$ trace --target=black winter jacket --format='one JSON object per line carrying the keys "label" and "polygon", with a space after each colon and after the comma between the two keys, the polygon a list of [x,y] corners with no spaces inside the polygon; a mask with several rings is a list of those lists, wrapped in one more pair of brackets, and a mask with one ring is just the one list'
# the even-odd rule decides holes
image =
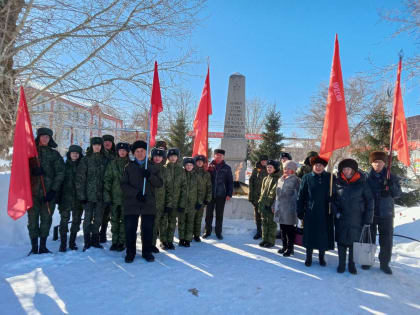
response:
{"label": "black winter jacket", "polygon": [[218,197],[225,197],[227,196],[232,197],[233,191],[233,177],[231,167],[223,161],[219,164],[216,164],[215,161],[212,161],[209,166],[208,170],[211,176],[212,186],[212,194],[213,198]]}

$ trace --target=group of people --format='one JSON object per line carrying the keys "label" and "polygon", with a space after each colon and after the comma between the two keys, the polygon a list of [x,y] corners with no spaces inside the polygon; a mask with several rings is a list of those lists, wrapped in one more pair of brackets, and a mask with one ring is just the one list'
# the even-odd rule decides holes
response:
{"label": "group of people", "polygon": [[[212,234],[213,217],[215,212],[215,232],[218,239],[223,239],[222,228],[225,202],[233,196],[233,178],[231,169],[224,161],[225,150],[219,149],[214,150],[214,159],[208,166],[206,156],[200,155],[181,159],[179,150],[175,148],[167,149],[165,141],[158,141],[147,157],[147,143],[141,140],[130,144],[122,142],[115,144],[113,135],[91,138],[84,157],[82,147],[72,144],[68,149],[65,162],[56,149],[52,130],[45,128],[38,128],[35,140],[39,156],[30,160],[32,194],[34,203],[32,208],[28,210],[28,228],[32,246],[30,254],[38,254],[49,253],[46,243],[51,226],[54,209],[57,203],[61,218],[59,227],[60,239],[60,252],[67,252],[67,246],[72,250],[77,250],[76,237],[80,228],[83,214],[84,252],[91,247],[104,248],[101,244],[107,242],[107,226],[111,220],[112,243],[110,251],[126,251],[125,262],[132,263],[136,255],[136,245],[138,224],[141,216],[140,230],[142,245],[142,257],[148,262],[154,261],[153,253],[160,253],[156,245],[159,237],[161,249],[174,250],[174,234],[178,225],[179,246],[189,247],[192,241],[200,242],[202,218],[206,207],[204,239]],[[71,223],[69,240],[67,237],[70,218]]]}
{"label": "group of people", "polygon": [[[158,237],[162,250],[174,250],[174,233],[178,226],[179,246],[190,247],[191,241],[200,242],[202,217],[206,208],[204,238],[208,238],[212,234],[214,212],[216,238],[222,239],[223,216],[225,204],[233,195],[233,178],[231,168],[224,161],[225,150],[215,149],[213,162],[207,164],[206,156],[200,155],[182,158],[177,148],[167,148],[165,141],[158,141],[147,157],[147,143],[140,140],[130,144],[122,142],[115,144],[113,135],[91,138],[84,157],[82,147],[72,144],[68,150],[65,163],[56,148],[51,129],[41,128],[37,130],[36,143],[39,157],[30,160],[33,207],[28,210],[28,228],[32,246],[30,254],[49,253],[46,242],[51,226],[54,209],[57,203],[61,218],[59,230],[61,241],[59,251],[77,250],[76,237],[80,228],[83,214],[84,251],[91,247],[104,248],[101,244],[107,242],[107,226],[111,220],[112,243],[110,251],[126,251],[125,262],[132,263],[136,255],[137,230],[141,216],[140,230],[143,258],[148,262],[154,261],[153,253],[159,253],[157,246]],[[253,204],[257,232],[253,239],[262,239],[260,246],[269,248],[275,245],[278,222],[283,246],[278,252],[286,257],[293,255],[298,219],[303,225],[303,245],[306,249],[305,266],[312,266],[313,250],[318,250],[320,266],[326,266],[325,252],[334,249],[337,242],[339,261],[337,272],[342,273],[346,270],[346,259],[348,251],[348,271],[353,274],[357,273],[353,257],[353,243],[359,241],[363,227],[370,226],[371,240],[376,240],[376,234],[379,229],[380,258],[380,269],[388,274],[393,273],[389,266],[392,251],[394,200],[402,193],[398,178],[391,174],[388,179],[386,165],[387,156],[385,152],[374,151],[370,155],[371,170],[367,173],[360,170],[356,161],[352,159],[344,159],[338,165],[338,175],[334,176],[324,170],[329,162],[311,151],[301,166],[292,160],[290,153],[283,152],[279,162],[262,155],[249,180],[249,201]],[[71,223],[69,241],[67,237],[70,219]]]}
{"label": "group of people", "polygon": [[[387,274],[393,274],[389,265],[392,253],[393,235],[394,199],[400,197],[401,189],[398,178],[392,174],[388,178],[386,164],[387,156],[385,152],[375,151],[370,153],[371,169],[366,173],[359,169],[357,161],[349,158],[343,160],[339,163],[337,177],[325,171],[328,161],[311,150],[301,167],[294,161],[289,153],[283,152],[280,162],[269,160],[267,156],[262,156],[253,171],[249,181],[249,201],[254,205],[254,214],[257,230],[254,239],[262,239],[260,246],[269,248],[274,246],[277,232],[277,223],[280,224],[281,235],[283,246],[278,252],[286,257],[293,255],[298,219],[303,225],[303,245],[306,249],[305,265],[309,267],[312,263],[313,250],[319,250],[319,265],[326,267],[325,252],[334,249],[337,242],[339,261],[337,272],[342,274],[346,268],[346,259],[348,251],[348,271],[352,274],[358,274],[353,257],[353,242],[359,242],[363,228],[370,228],[371,238],[375,243],[378,230],[380,250],[379,257],[380,269]],[[362,269],[370,269],[369,265],[363,265]]]}

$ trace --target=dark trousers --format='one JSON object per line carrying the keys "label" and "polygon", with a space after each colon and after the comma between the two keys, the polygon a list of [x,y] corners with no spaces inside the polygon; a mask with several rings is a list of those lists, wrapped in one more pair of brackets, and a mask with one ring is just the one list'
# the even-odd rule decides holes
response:
{"label": "dark trousers", "polygon": [[110,221],[111,213],[111,206],[108,206],[104,208],[102,220],[101,224],[101,228],[100,233],[105,236],[106,234],[107,229],[109,221]]}
{"label": "dark trousers", "polygon": [[393,243],[393,234],[394,226],[393,217],[387,218],[383,218],[375,217],[371,226],[371,233],[372,241],[376,244],[376,235],[379,230],[379,244],[380,248],[379,257],[380,264],[388,265],[391,260]]}
{"label": "dark trousers", "polygon": [[205,229],[206,233],[211,233],[212,231],[212,227],[214,209],[216,212],[216,223],[215,230],[216,234],[221,234],[222,232],[223,218],[224,208],[226,200],[226,197],[216,197],[212,199],[212,200],[208,205],[206,211],[206,215],[205,222],[206,224]]}
{"label": "dark trousers", "polygon": [[[136,254],[137,226],[138,228],[139,215],[125,215],[124,217],[126,237],[126,253],[128,257],[134,257]],[[142,249],[142,254],[151,253],[152,242],[153,238],[154,215],[141,215],[141,227]]]}
{"label": "dark trousers", "polygon": [[294,247],[295,230],[295,226],[294,225],[290,225],[280,224],[281,232],[282,236],[283,246],[284,248],[293,249]]}

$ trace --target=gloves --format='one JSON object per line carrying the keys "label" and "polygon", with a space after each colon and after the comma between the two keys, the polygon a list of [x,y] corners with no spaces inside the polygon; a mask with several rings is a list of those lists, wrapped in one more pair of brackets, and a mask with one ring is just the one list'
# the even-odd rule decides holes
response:
{"label": "gloves", "polygon": [[210,203],[206,200],[204,200],[203,204],[206,205],[208,205]]}
{"label": "gloves", "polygon": [[177,210],[179,213],[183,213],[185,209],[183,208],[179,208]]}
{"label": "gloves", "polygon": [[144,169],[143,172],[143,176],[147,179],[149,179],[151,175],[150,171],[148,169]]}
{"label": "gloves", "polygon": [[165,207],[164,209],[164,213],[170,214],[173,210],[173,209],[169,207]]}
{"label": "gloves", "polygon": [[145,196],[144,196],[142,191],[141,191],[137,193],[136,198],[139,202],[145,202],[146,199]]}
{"label": "gloves", "polygon": [[48,192],[47,192],[45,196],[43,197],[43,201],[46,202],[50,202],[55,198],[56,194],[57,193],[53,190],[52,190]]}
{"label": "gloves", "polygon": [[196,211],[197,210],[200,210],[202,206],[202,204],[197,203],[195,206]]}
{"label": "gloves", "polygon": [[35,176],[41,176],[45,175],[45,173],[42,167],[34,167],[31,172],[32,175]]}

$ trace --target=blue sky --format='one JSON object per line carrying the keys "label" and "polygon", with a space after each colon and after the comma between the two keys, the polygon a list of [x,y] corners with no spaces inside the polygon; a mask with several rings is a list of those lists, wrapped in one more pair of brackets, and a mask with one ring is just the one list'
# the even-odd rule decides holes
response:
{"label": "blue sky", "polygon": [[[405,56],[413,56],[416,48],[413,40],[404,35],[396,38],[390,37],[397,26],[379,19],[378,9],[400,9],[402,4],[398,1],[361,0],[355,1],[298,1],[210,0],[201,15],[205,18],[194,32],[189,43],[198,53],[198,57],[203,59],[210,58],[210,76],[212,92],[213,114],[210,119],[210,130],[223,131],[222,125],[224,118],[229,76],[237,71],[246,76],[246,98],[259,97],[271,103],[276,103],[283,116],[284,127],[282,131],[286,136],[294,132],[302,134],[295,122],[298,114],[309,104],[311,96],[317,92],[321,83],[328,82],[330,74],[335,32],[339,35],[341,61],[344,80],[357,74],[372,69],[369,58],[380,66],[396,63],[399,50],[404,49]],[[420,92],[418,86],[414,89],[414,81],[404,83],[408,87],[403,95],[406,115],[410,116],[420,114]],[[206,63],[195,65],[192,72],[203,76],[190,78],[184,83],[185,88],[191,90],[198,102],[204,82],[206,71]],[[211,146],[218,145],[213,140]]]}

